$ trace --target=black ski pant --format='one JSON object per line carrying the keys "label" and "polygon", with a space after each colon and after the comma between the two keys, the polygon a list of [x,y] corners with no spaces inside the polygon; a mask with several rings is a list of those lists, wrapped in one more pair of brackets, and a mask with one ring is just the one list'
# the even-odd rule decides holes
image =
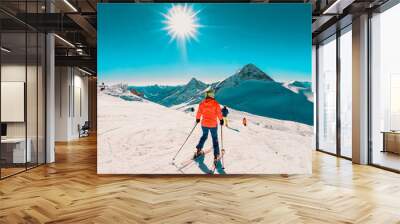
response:
{"label": "black ski pant", "polygon": [[218,139],[218,129],[217,127],[213,128],[210,128],[202,126],[202,129],[203,133],[196,148],[199,149],[203,149],[205,143],[208,137],[208,132],[212,133],[211,134],[213,146],[214,152],[214,156],[217,157],[218,157],[220,153]]}

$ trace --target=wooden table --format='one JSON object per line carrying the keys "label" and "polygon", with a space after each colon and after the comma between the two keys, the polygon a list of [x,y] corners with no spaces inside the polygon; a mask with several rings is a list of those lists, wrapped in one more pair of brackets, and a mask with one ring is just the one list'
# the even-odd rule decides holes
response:
{"label": "wooden table", "polygon": [[384,134],[383,135],[383,151],[381,152],[389,152],[393,153],[400,154],[400,131],[385,131],[380,133]]}

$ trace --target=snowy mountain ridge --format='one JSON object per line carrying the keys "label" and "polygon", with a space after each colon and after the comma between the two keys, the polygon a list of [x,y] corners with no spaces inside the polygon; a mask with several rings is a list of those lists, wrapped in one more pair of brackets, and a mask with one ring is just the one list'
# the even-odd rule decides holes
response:
{"label": "snowy mountain ridge", "polygon": [[308,81],[303,82],[292,80],[293,81],[284,82],[282,85],[286,88],[294,92],[295,93],[303,95],[311,102],[313,102],[313,94],[311,86],[311,82],[306,82]]}
{"label": "snowy mountain ridge", "polygon": [[216,87],[216,91],[223,88],[232,87],[239,85],[242,82],[248,80],[272,81],[273,82],[274,80],[264,72],[262,71],[257,67],[253,64],[247,64],[237,72],[223,81],[217,86]]}
{"label": "snowy mountain ridge", "polygon": [[143,101],[145,100],[141,97],[130,91],[127,84],[121,84],[118,84],[110,86],[105,88],[104,92],[105,94],[120,98],[127,101]]}
{"label": "snowy mountain ridge", "polygon": [[286,120],[312,125],[313,119],[313,108],[311,86],[309,82],[292,81],[284,83],[278,82],[273,79],[260,69],[253,64],[247,64],[232,75],[220,82],[216,82],[211,84],[207,84],[193,77],[186,85],[172,86],[161,86],[157,85],[138,87],[132,86],[125,88],[134,92],[141,92],[145,99],[165,106],[177,109],[187,106],[199,104],[204,98],[205,92],[209,89],[214,89],[217,101],[221,104],[237,110],[247,112],[256,115],[268,117],[277,119]]}

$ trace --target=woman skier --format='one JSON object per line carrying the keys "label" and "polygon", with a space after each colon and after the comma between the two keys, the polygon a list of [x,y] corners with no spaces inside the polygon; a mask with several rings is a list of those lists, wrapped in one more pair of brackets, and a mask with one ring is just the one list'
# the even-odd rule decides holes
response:
{"label": "woman skier", "polygon": [[196,116],[196,122],[199,123],[201,119],[201,125],[203,134],[202,135],[197,146],[196,145],[197,150],[194,155],[194,159],[204,154],[203,148],[206,141],[208,137],[208,132],[212,133],[211,134],[214,152],[214,164],[220,159],[220,153],[218,139],[218,131],[217,129],[218,125],[217,121],[219,120],[221,127],[224,123],[220,106],[218,102],[214,98],[214,91],[209,89],[206,93],[206,98],[199,105],[198,110]]}

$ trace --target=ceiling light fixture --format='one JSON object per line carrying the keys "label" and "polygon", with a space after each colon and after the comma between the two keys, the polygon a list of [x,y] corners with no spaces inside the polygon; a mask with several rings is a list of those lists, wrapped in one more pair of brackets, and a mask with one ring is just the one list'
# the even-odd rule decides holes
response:
{"label": "ceiling light fixture", "polygon": [[78,67],[78,70],[90,76],[94,75],[93,74],[83,69]]}
{"label": "ceiling light fixture", "polygon": [[68,41],[62,37],[56,34],[53,35],[58,38],[58,39],[62,41],[66,44],[73,48],[75,48],[75,45]]}
{"label": "ceiling light fixture", "polygon": [[78,12],[78,10],[67,0],[63,0],[65,4],[67,4],[74,12]]}
{"label": "ceiling light fixture", "polygon": [[3,51],[7,53],[10,53],[12,51],[4,47],[1,47],[1,51]]}
{"label": "ceiling light fixture", "polygon": [[325,10],[324,11],[322,14],[328,14],[332,13],[331,11],[336,8],[338,4],[340,1],[341,0],[337,0]]}
{"label": "ceiling light fixture", "polygon": [[328,14],[334,15],[338,15],[342,14],[344,9],[351,5],[356,0],[337,0],[327,8],[322,14],[325,15],[330,15]]}
{"label": "ceiling light fixture", "polygon": [[83,49],[79,48],[77,48],[76,51],[78,55],[83,55],[84,51],[83,53]]}

